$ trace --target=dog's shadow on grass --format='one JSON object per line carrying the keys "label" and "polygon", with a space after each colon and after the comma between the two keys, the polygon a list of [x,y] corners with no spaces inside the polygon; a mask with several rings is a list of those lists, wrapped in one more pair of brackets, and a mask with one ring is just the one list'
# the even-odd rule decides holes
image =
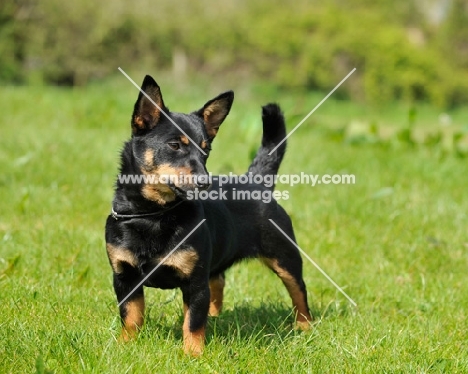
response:
{"label": "dog's shadow on grass", "polygon": [[[292,334],[299,334],[303,332],[294,329],[294,317],[292,309],[285,304],[277,303],[265,303],[253,306],[246,303],[244,304],[238,304],[230,308],[225,308],[218,317],[209,317],[206,332],[207,343],[214,339],[217,340],[234,340],[250,341],[254,340],[256,345],[268,345],[272,340],[284,339]],[[152,335],[156,330],[158,335],[167,337],[170,336],[177,340],[182,340],[182,334],[183,316],[179,314],[175,323],[173,318],[168,317],[160,319],[151,318],[146,325],[146,333]],[[315,330],[314,326],[318,324],[321,320],[325,311],[312,308],[311,312],[315,318],[311,325],[311,331]]]}
{"label": "dog's shadow on grass", "polygon": [[244,340],[255,340],[256,344],[267,344],[271,339],[284,338],[294,329],[294,318],[292,310],[285,305],[277,304],[263,304],[259,306],[254,306],[241,304],[229,309],[225,310],[217,317],[209,317],[207,329],[207,341],[214,339],[231,339],[234,335],[237,339]]}

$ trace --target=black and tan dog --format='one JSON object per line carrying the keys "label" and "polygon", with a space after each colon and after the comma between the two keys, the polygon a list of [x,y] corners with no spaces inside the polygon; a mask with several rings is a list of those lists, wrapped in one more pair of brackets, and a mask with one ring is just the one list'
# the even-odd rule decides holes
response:
{"label": "black and tan dog", "polygon": [[[273,219],[293,240],[294,235],[290,218],[274,199],[267,203],[257,200],[235,200],[231,198],[233,189],[248,191],[268,191],[274,189],[256,184],[229,184],[222,186],[226,193],[227,200],[190,200],[186,197],[196,189],[203,191],[211,187],[206,178],[186,178],[187,182],[180,182],[180,176],[204,177],[208,175],[205,164],[213,141],[221,124],[229,113],[234,97],[233,91],[226,92],[207,102],[200,110],[187,114],[170,112],[164,103],[159,86],[150,76],[146,76],[141,88],[149,97],[140,93],[131,119],[132,137],[125,144],[121,156],[120,176],[117,182],[112,213],[107,219],[105,236],[108,256],[113,272],[113,284],[120,306],[120,314],[123,326],[121,339],[127,340],[134,337],[143,324],[145,307],[143,286],[165,289],[180,288],[183,295],[184,310],[183,339],[185,352],[194,355],[202,353],[208,315],[216,316],[221,312],[223,298],[224,272],[235,263],[245,258],[258,258],[278,275],[291,295],[298,326],[306,329],[312,319],[308,309],[306,289],[302,276],[302,261],[298,251],[268,220]],[[263,107],[263,135],[262,144],[249,169],[250,173],[262,175],[276,175],[286,148],[285,142],[269,157],[268,153],[285,137],[284,118],[277,104],[269,104]],[[166,259],[162,261],[204,218],[203,224],[187,238],[183,244]],[[165,175],[177,177],[165,183],[143,178],[148,176],[159,177]],[[120,177],[131,175],[142,178],[126,184]],[[135,288],[158,265],[160,266],[139,287]],[[211,189],[219,189],[219,183],[214,179]],[[167,118],[169,117],[183,130],[184,134]]]}

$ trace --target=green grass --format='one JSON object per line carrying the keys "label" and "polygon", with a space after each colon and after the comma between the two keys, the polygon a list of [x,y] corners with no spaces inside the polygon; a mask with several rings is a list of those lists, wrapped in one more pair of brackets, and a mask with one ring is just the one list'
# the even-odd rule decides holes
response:
{"label": "green grass", "polygon": [[[289,189],[291,199],[281,202],[293,218],[299,244],[359,304],[356,310],[307,260],[303,266],[312,311],[317,320],[310,332],[293,331],[290,301],[280,280],[256,262],[244,263],[228,272],[224,311],[220,317],[209,321],[205,354],[197,360],[184,356],[181,347],[182,306],[180,292],[149,290],[146,325],[137,341],[121,345],[115,340],[120,328],[104,243],[104,221],[109,212],[120,147],[130,133],[129,119],[137,91],[122,77],[113,82],[75,90],[48,88],[0,88],[0,303],[0,371],[4,373],[51,372],[64,373],[144,373],[148,372],[191,373],[415,372],[420,373],[467,372],[468,254],[468,201],[466,193],[466,160],[440,150],[438,146],[411,146],[403,143],[354,145],[335,140],[325,129],[362,119],[399,127],[406,126],[407,109],[399,104],[378,112],[364,106],[337,101],[329,101],[290,138],[288,152],[280,172],[320,174],[348,173],[357,175],[355,186],[277,186],[279,190]],[[297,95],[243,88],[237,96],[232,112],[219,132],[208,166],[212,172],[244,172],[260,139],[259,106],[268,100],[283,103],[290,129],[324,97],[317,94]],[[188,90],[165,81],[162,85],[166,103],[175,111],[195,110],[218,92],[218,88],[200,85]],[[438,111],[422,106],[418,120],[419,126],[438,126]],[[464,127],[467,111],[453,112],[454,126]]]}

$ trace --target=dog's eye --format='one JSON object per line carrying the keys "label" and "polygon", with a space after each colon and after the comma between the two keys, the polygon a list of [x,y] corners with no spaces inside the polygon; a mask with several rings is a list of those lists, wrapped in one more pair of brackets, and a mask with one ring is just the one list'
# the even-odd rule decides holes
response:
{"label": "dog's eye", "polygon": [[180,147],[179,143],[175,142],[170,142],[169,144],[168,142],[168,146],[173,150],[179,150],[180,148]]}

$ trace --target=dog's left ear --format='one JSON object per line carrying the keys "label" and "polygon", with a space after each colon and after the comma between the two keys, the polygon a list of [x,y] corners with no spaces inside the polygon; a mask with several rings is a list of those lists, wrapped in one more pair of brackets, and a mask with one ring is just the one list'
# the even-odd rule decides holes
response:
{"label": "dog's left ear", "polygon": [[211,100],[206,103],[203,107],[195,113],[204,120],[205,126],[209,139],[210,140],[214,139],[217,133],[220,126],[226,117],[228,115],[232,105],[234,97],[234,91],[228,91],[223,93]]}

